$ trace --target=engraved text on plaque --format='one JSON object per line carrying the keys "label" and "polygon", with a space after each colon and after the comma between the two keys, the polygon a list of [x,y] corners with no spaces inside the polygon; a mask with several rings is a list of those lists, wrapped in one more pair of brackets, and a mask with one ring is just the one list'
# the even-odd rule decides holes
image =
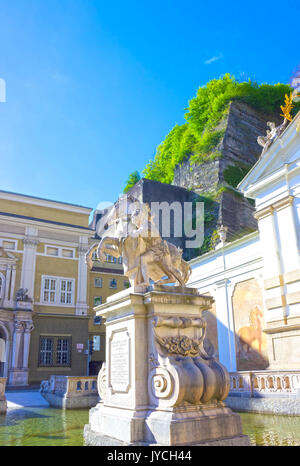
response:
{"label": "engraved text on plaque", "polygon": [[126,329],[118,332],[113,333],[110,343],[110,384],[114,392],[127,392],[129,388],[130,378],[130,361],[129,354],[130,338]]}

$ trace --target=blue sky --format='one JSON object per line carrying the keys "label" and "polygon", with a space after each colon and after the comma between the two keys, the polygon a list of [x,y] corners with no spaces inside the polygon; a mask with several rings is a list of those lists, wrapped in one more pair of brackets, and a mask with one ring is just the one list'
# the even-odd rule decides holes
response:
{"label": "blue sky", "polygon": [[129,173],[137,169],[141,171],[155,152],[156,148],[173,126],[184,122],[185,109],[199,86],[228,72],[236,76],[268,83],[288,82],[293,71],[300,63],[299,36],[295,22],[300,17],[297,2],[264,2],[237,2],[167,1],[157,1],[47,0],[0,0],[0,77],[6,81],[6,103],[0,103],[0,189],[84,205],[95,208],[101,201],[114,201],[122,191]]}

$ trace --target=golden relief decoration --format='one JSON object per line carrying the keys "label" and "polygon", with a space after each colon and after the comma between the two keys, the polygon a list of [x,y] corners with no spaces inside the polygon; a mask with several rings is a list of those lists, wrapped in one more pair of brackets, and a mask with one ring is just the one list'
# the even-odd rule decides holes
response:
{"label": "golden relief decoration", "polygon": [[285,96],[285,101],[283,106],[280,106],[282,112],[284,112],[279,116],[283,116],[286,120],[291,121],[292,121],[292,117],[290,113],[293,108],[294,108],[293,101],[293,95],[291,92],[289,97],[286,93]]}

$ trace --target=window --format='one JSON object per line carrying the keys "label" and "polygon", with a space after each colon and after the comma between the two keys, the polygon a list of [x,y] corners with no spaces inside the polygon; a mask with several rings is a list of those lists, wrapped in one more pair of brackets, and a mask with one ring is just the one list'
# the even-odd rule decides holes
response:
{"label": "window", "polygon": [[74,251],[71,249],[62,249],[61,252],[63,257],[72,258],[74,257]]}
{"label": "window", "polygon": [[53,339],[51,338],[45,338],[41,337],[40,348],[40,365],[52,365],[53,357]]}
{"label": "window", "polygon": [[96,261],[97,259],[98,261],[97,255],[97,251],[94,251],[92,254],[92,260]]}
{"label": "window", "polygon": [[111,281],[110,279],[109,288],[117,288],[117,281],[116,279],[112,279]]}
{"label": "window", "polygon": [[43,301],[49,303],[53,303],[55,302],[56,292],[56,279],[45,278],[44,281]]}
{"label": "window", "polygon": [[98,288],[102,288],[102,282],[103,284],[102,278],[95,278],[94,281],[94,286]]}
{"label": "window", "polygon": [[118,259],[118,263],[121,264],[122,264],[122,257],[121,255]]}
{"label": "window", "polygon": [[117,259],[113,256],[109,255],[106,255],[106,262],[115,263],[116,263]]}
{"label": "window", "polygon": [[93,335],[93,350],[96,351],[100,351],[101,345],[100,335]]}
{"label": "window", "polygon": [[2,246],[4,249],[8,249],[12,250],[15,249],[15,242],[3,240],[2,242]]}
{"label": "window", "polygon": [[72,304],[72,288],[73,282],[70,280],[60,280],[60,290],[61,288],[60,297],[60,303],[65,304]]}
{"label": "window", "polygon": [[39,364],[39,366],[71,366],[71,337],[49,336],[41,336],[40,339]]}
{"label": "window", "polygon": [[42,276],[42,283],[41,302],[56,305],[72,305],[74,301],[74,297],[75,279],[71,279],[56,277],[52,277]]}
{"label": "window", "polygon": [[102,317],[100,316],[95,316],[93,320],[94,325],[101,325],[102,321]]}
{"label": "window", "polygon": [[17,248],[17,240],[12,240],[4,238],[0,238],[0,247],[7,250],[16,250]]}
{"label": "window", "polygon": [[54,247],[47,247],[46,252],[47,255],[58,256],[59,254],[59,249]]}
{"label": "window", "polygon": [[65,338],[63,339],[59,338],[58,340],[57,338],[57,348],[56,361],[57,365],[67,365],[69,361],[69,339]]}
{"label": "window", "polygon": [[46,245],[45,248],[45,254],[48,255],[58,257],[66,258],[70,259],[75,258],[75,249],[69,248],[60,247],[56,246]]}
{"label": "window", "polygon": [[128,280],[124,280],[124,288],[129,288],[130,286],[130,284]]}
{"label": "window", "polygon": [[97,306],[102,304],[102,296],[96,296],[98,297],[94,297],[94,306]]}

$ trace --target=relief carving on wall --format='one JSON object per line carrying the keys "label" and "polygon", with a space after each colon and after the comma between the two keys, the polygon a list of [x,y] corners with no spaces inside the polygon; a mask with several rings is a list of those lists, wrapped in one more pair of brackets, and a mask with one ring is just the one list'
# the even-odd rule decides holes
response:
{"label": "relief carving on wall", "polygon": [[261,310],[257,305],[251,310],[249,319],[251,325],[242,327],[238,330],[238,334],[240,341],[240,346],[242,350],[246,354],[250,352],[251,348],[258,351],[260,354],[262,351],[262,349],[266,349],[266,337],[262,332],[263,314]]}
{"label": "relief carving on wall", "polygon": [[263,305],[262,292],[258,284],[257,280],[253,278],[237,284],[233,296],[233,302],[234,320],[236,332],[236,346],[237,370],[257,370],[267,368],[269,364],[267,352],[267,339],[263,330],[264,324]]}

